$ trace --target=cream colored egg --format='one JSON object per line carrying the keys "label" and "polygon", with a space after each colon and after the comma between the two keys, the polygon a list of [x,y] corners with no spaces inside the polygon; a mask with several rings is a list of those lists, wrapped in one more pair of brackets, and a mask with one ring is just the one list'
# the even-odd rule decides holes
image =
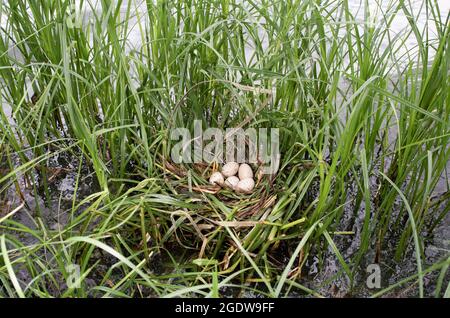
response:
{"label": "cream colored egg", "polygon": [[231,189],[235,189],[236,186],[239,182],[240,181],[238,177],[234,176],[229,176],[225,181],[225,185]]}
{"label": "cream colored egg", "polygon": [[228,162],[230,163],[226,163],[222,168],[222,173],[224,177],[230,177],[236,175],[236,172],[237,174],[239,168],[239,164],[235,162]]}
{"label": "cream colored egg", "polygon": [[224,179],[223,175],[219,172],[214,172],[211,176],[209,180],[210,183],[214,185],[218,185],[222,186],[224,183]]}
{"label": "cream colored egg", "polygon": [[242,180],[249,178],[253,178],[253,172],[250,166],[249,165],[244,163],[240,165],[238,172],[239,179]]}
{"label": "cream colored egg", "polygon": [[254,180],[251,178],[247,178],[239,181],[235,188],[235,191],[239,193],[247,193],[247,194],[252,192],[254,188],[255,184]]}

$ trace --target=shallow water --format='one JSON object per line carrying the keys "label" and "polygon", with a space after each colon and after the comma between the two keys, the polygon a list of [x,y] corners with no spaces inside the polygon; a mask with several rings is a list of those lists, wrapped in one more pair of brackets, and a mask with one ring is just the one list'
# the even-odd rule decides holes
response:
{"label": "shallow water", "polygon": [[[365,0],[349,0],[349,5],[350,9],[355,16],[355,23],[362,25],[370,23],[376,26],[382,26],[382,18],[383,12],[397,2],[394,0],[388,1],[368,0],[371,17],[371,21],[366,21],[365,18],[364,6]],[[128,6],[131,6],[131,18],[129,21],[129,32],[127,38],[129,46],[129,50],[139,47],[142,39],[138,24],[138,14],[140,18],[147,18],[146,13],[145,0],[123,0],[120,13],[125,16],[127,12]],[[427,19],[426,11],[421,5],[422,1],[418,0],[413,0],[406,4],[407,8],[411,10],[418,17],[417,24],[420,29],[427,27],[430,33],[430,38],[433,38],[433,34],[436,34],[436,29],[434,23],[431,19]],[[409,26],[407,18],[403,12],[399,12],[393,20],[391,31],[393,36],[408,29]],[[86,25],[89,21],[93,19],[93,12],[100,12],[102,3],[98,0],[91,0],[93,8],[86,6],[85,11],[77,13],[81,18],[82,24]],[[441,17],[444,22],[450,9],[450,0],[436,0],[441,12]],[[403,53],[417,46],[415,39],[412,35],[407,42],[405,48],[399,53]],[[0,12],[0,24],[3,28],[7,22],[7,17]],[[387,38],[381,45],[380,49],[385,48],[388,44]],[[247,48],[250,55],[252,50]],[[76,0],[77,5],[81,0]]]}

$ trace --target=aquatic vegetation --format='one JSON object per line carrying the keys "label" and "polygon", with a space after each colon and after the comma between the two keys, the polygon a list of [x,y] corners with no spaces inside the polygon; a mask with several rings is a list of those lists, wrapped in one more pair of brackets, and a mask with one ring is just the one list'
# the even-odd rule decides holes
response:
{"label": "aquatic vegetation", "polygon": [[[211,296],[258,294],[274,297],[290,295],[336,296],[325,287],[338,280],[346,293],[380,296],[407,286],[413,295],[442,297],[450,294],[448,271],[450,255],[429,262],[426,254],[427,242],[450,211],[449,167],[450,147],[450,13],[442,12],[433,0],[424,0],[417,10],[409,1],[363,2],[362,18],[350,9],[348,0],[299,1],[165,0],[138,2],[80,0],[75,11],[68,0],[37,1],[11,0],[1,4],[0,69],[0,297],[82,297]],[[194,122],[201,119],[203,127],[279,128],[280,167],[275,175],[255,175],[256,188],[244,196],[208,183],[215,165],[202,162],[176,163],[171,160],[171,130],[182,127],[194,132]],[[378,264],[386,278],[407,259],[413,259],[414,268],[394,281],[385,278],[380,289],[365,289],[367,264]],[[340,269],[318,286],[307,279],[314,258],[322,270],[325,260],[333,259]],[[401,32],[392,30],[398,16],[406,17],[407,25]],[[89,18],[76,18],[76,12],[91,11]],[[66,177],[70,182],[69,190],[60,190]],[[72,281],[74,264],[80,279]],[[425,24],[418,23],[420,14],[427,16]],[[433,284],[426,285],[424,277],[433,277]],[[131,34],[140,40],[134,44]]]}

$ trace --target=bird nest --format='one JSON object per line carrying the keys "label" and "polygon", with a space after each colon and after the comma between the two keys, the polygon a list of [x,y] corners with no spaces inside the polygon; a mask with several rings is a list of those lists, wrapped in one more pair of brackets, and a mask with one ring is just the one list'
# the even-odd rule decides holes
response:
{"label": "bird nest", "polygon": [[[165,160],[164,165],[166,171],[169,172],[167,178],[176,178],[175,189],[179,190],[181,194],[191,194],[194,201],[201,202],[195,199],[199,199],[204,202],[214,204],[211,200],[204,201],[206,194],[212,195],[221,203],[232,210],[236,210],[233,216],[234,220],[241,221],[247,221],[261,215],[261,212],[271,207],[276,202],[276,196],[274,187],[275,175],[264,175],[257,172],[256,177],[255,186],[251,193],[237,193],[225,186],[213,185],[208,183],[208,179],[214,172],[219,171],[219,165],[215,163],[209,165],[204,163],[193,164],[188,168],[183,165],[178,165]],[[260,165],[252,165],[253,171],[259,171]]]}

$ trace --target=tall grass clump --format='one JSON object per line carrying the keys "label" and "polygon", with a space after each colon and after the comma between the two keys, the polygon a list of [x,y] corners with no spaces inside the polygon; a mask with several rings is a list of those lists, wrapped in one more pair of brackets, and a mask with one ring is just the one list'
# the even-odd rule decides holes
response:
{"label": "tall grass clump", "polygon": [[[0,201],[0,252],[0,297],[90,296],[145,297],[150,295],[219,297],[227,293],[244,296],[246,291],[272,297],[298,294],[318,296],[329,295],[305,278],[312,259],[335,259],[340,268],[330,280],[344,280],[348,293],[356,293],[366,281],[361,275],[368,264],[379,263],[384,272],[412,257],[415,270],[369,295],[380,296],[410,283],[416,296],[449,296],[448,276],[449,256],[431,263],[426,260],[426,242],[450,211],[448,170],[450,127],[450,13],[441,11],[435,1],[424,0],[418,9],[408,1],[364,1],[358,16],[347,0],[267,1],[210,0],[98,1],[36,1],[10,0],[1,4],[0,69],[1,80],[0,135]],[[184,127],[194,132],[193,120],[201,120],[203,127],[279,128],[281,161],[278,173],[262,178],[253,194],[242,196],[207,185],[207,180],[214,166],[205,163],[177,164],[171,161],[171,130]],[[72,175],[73,189],[68,201],[56,185],[64,174]],[[79,289],[67,285],[70,263],[80,266]],[[424,276],[437,277],[432,290],[424,285]],[[393,31],[400,16],[408,22],[402,31]],[[54,228],[49,220],[57,214],[65,217]],[[425,15],[425,24],[419,23],[419,17]]]}

